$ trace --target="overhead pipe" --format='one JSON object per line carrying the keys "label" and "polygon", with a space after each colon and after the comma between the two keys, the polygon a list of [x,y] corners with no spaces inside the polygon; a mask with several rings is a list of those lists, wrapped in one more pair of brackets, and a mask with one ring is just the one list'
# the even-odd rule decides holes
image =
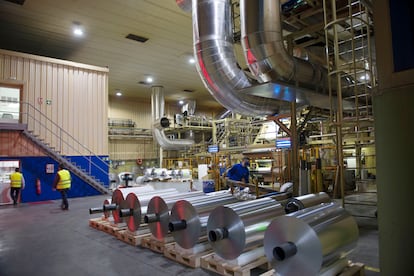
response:
{"label": "overhead pipe", "polygon": [[[250,89],[248,93],[254,95],[260,95],[268,97],[277,97],[270,88],[274,88],[287,94],[291,92],[290,98],[295,98],[297,105],[310,105],[322,108],[331,108],[331,102],[328,93],[315,92],[319,90],[324,90],[328,91],[328,74],[327,69],[320,65],[294,56],[288,53],[285,46],[282,31],[281,0],[240,0],[241,36],[241,40],[245,58],[250,70],[260,83],[264,83],[256,88]],[[344,100],[344,109],[349,109],[353,108],[353,103]],[[342,79],[341,87],[346,87],[351,84],[348,80]],[[333,87],[337,87],[337,82],[336,78],[330,78]],[[336,106],[335,96],[332,102]]]}
{"label": "overhead pipe", "polygon": [[234,46],[232,28],[231,3],[227,0],[192,0],[192,7],[194,52],[197,70],[204,84],[212,96],[222,105],[233,112],[250,116],[261,115],[266,115],[278,113],[282,104],[280,101],[240,93],[240,90],[251,87],[254,83],[240,67],[237,62],[234,52]]}
{"label": "overhead pipe", "polygon": [[[252,65],[248,68],[256,73],[257,80],[251,79],[238,65],[234,52],[231,10],[231,2],[227,0],[193,0],[192,5],[194,52],[197,69],[204,84],[212,96],[222,105],[233,112],[249,116],[270,115],[282,112],[290,112],[291,102],[296,102],[298,107],[306,105],[311,105],[323,108],[331,108],[331,101],[329,96],[314,91],[315,87],[319,88],[324,85],[327,81],[320,82],[326,77],[320,65],[310,64],[300,59],[295,60],[284,52],[278,52],[278,58],[282,59],[281,66],[278,60],[266,59],[268,55],[264,55],[264,59],[259,59],[260,55],[256,53],[257,57],[253,55],[253,50],[247,44],[255,44],[256,40],[261,41],[261,37],[253,37],[244,41],[248,60],[253,58],[254,62],[247,62]],[[262,70],[258,71],[257,64],[270,70],[264,70],[265,73],[272,72],[271,77],[265,77]],[[298,87],[291,80],[299,80],[304,87]],[[352,108],[352,104],[347,101],[344,105],[344,109]],[[281,45],[270,46],[282,51],[282,42]],[[263,13],[273,13],[273,10],[263,9]],[[274,16],[267,20],[273,23]],[[275,71],[273,67],[282,67]],[[279,41],[273,33],[274,40]],[[258,22],[263,19],[257,17]],[[257,51],[264,51],[260,47]],[[258,11],[258,6],[253,9]],[[259,84],[258,80],[265,83]],[[257,1],[251,1],[258,5]],[[312,88],[306,87],[310,84]],[[277,78],[276,82],[272,77]]]}
{"label": "overhead pipe", "polygon": [[321,66],[307,62],[305,60],[294,57],[287,52],[284,43],[282,31],[281,10],[281,3],[277,0],[240,0],[240,10],[242,41],[242,46],[244,50],[245,58],[251,71],[259,81],[263,83],[272,81],[283,80],[287,82],[295,80],[315,86],[319,86],[325,75],[323,72]]}
{"label": "overhead pipe", "polygon": [[168,120],[165,116],[164,110],[165,104],[163,86],[152,86],[151,105],[153,125],[152,130],[153,136],[163,150],[180,150],[188,148],[194,144],[194,139],[171,139],[166,136],[164,132],[165,125],[163,125],[163,120]]}

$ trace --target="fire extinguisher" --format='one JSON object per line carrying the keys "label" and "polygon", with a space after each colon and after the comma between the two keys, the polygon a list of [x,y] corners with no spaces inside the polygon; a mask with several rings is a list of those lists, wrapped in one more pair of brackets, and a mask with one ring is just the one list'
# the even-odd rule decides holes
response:
{"label": "fire extinguisher", "polygon": [[39,178],[37,178],[36,181],[36,194],[39,195],[41,194],[41,183]]}

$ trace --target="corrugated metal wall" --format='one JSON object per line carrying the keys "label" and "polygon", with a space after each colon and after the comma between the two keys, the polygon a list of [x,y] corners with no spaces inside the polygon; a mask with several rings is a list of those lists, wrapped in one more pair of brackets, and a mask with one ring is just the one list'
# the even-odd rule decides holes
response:
{"label": "corrugated metal wall", "polygon": [[[3,50],[0,49],[0,83],[10,85],[22,87],[22,102],[29,103],[22,110],[22,122],[28,124],[28,129],[38,131],[40,136],[65,155],[108,155],[107,127],[108,109],[108,69],[104,68],[32,55]],[[67,144],[61,142],[61,138],[70,140],[74,138],[79,144],[72,141]],[[44,130],[46,125],[49,130]]]}
{"label": "corrugated metal wall", "polygon": [[116,139],[109,139],[109,154],[111,160],[132,160],[141,159],[145,160],[150,159],[157,159],[159,154],[158,145],[153,139],[151,130],[152,126],[151,109],[151,105],[150,101],[147,102],[139,101],[132,99],[117,97],[110,97],[108,114],[110,119],[119,119],[132,120],[135,124],[135,128],[140,128],[147,129],[149,137],[145,138],[122,138],[121,136]]}

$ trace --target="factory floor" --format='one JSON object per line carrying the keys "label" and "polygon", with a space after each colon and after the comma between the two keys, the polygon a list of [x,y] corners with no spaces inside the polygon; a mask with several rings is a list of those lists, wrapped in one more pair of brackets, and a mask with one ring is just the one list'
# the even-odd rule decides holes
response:
{"label": "factory floor", "polygon": [[[87,276],[120,275],[218,275],[201,268],[194,269],[184,266],[148,249],[133,246],[119,240],[113,236],[102,231],[97,230],[89,226],[89,219],[100,216],[99,214],[89,215],[89,208],[102,206],[103,200],[109,196],[96,196],[84,198],[69,198],[70,208],[69,212],[60,210],[60,201],[51,201],[35,203],[26,203],[16,206],[0,206],[0,276],[20,276],[24,275],[37,276],[51,275],[55,276],[66,275]],[[366,265],[365,275],[381,275],[376,271],[379,266],[378,259],[378,232],[376,220],[371,218],[356,218],[360,228],[360,237],[356,249],[351,253],[350,258],[353,262],[360,262]],[[252,275],[262,275],[263,270],[253,270]]]}

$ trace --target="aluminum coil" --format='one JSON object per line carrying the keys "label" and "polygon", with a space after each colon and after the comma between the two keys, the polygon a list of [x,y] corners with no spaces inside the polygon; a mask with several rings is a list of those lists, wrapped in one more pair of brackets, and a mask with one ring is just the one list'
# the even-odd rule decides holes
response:
{"label": "aluminum coil", "polygon": [[324,192],[319,192],[321,193],[308,194],[293,198],[288,199],[286,202],[285,206],[285,210],[287,214],[295,212],[303,209],[323,203],[327,203],[332,201],[331,200],[328,194]]}
{"label": "aluminum coil", "polygon": [[212,210],[219,206],[236,202],[239,200],[230,194],[222,198],[213,198],[209,201],[192,203],[186,200],[180,200],[175,203],[171,209],[170,220],[168,227],[174,239],[181,247],[186,249],[193,248],[199,240],[206,232],[208,216]]}
{"label": "aluminum coil", "polygon": [[[167,235],[169,230],[168,225],[169,227],[170,210],[175,203],[180,199],[165,200],[160,197],[155,197],[150,200],[148,205],[147,214],[144,218],[144,220],[147,224],[153,236],[157,239],[161,240]],[[187,198],[188,201],[192,203],[199,202],[206,202],[211,201],[214,197],[210,195],[204,195]],[[225,197],[229,195],[223,193],[217,193],[216,198]]]}
{"label": "aluminum coil", "polygon": [[[123,203],[123,208],[120,206],[127,196],[129,194],[128,191],[121,191],[125,189],[118,189],[113,192],[111,203],[110,206],[104,206],[104,210],[110,209],[112,211],[112,215],[115,223],[119,223],[123,222],[123,218],[120,217],[119,213],[119,209],[124,209],[128,207],[127,203]],[[145,192],[141,192],[137,191],[135,192],[131,192],[139,196],[153,196],[161,194],[170,194],[177,193],[179,192],[175,189],[170,189],[154,190]],[[126,189],[124,190],[128,190],[130,189]]]}
{"label": "aluminum coil", "polygon": [[320,270],[324,267],[329,266],[348,254],[355,246],[358,238],[358,227],[353,217],[336,203],[331,202],[315,206],[274,219],[268,227],[265,233],[264,239],[265,253],[268,260],[275,268],[277,275],[318,275]]}
{"label": "aluminum coil", "polygon": [[217,207],[210,213],[207,224],[207,232],[209,241],[216,254],[225,259],[231,260],[236,258],[242,254],[246,247],[262,243],[264,232],[271,221],[276,217],[285,214],[283,207],[276,201],[270,198],[264,198],[246,202]]}
{"label": "aluminum coil", "polygon": [[[138,196],[133,193],[128,194],[126,199],[127,205],[125,209],[119,209],[119,216],[123,218],[126,222],[129,231],[133,232],[137,231],[140,225],[144,220],[144,216],[147,215],[148,205],[149,201],[155,196],[153,194],[147,195]],[[177,193],[160,193],[158,196],[162,197],[165,200],[186,198],[187,197],[192,197],[198,195],[204,195],[203,191],[195,191],[197,192]]]}

